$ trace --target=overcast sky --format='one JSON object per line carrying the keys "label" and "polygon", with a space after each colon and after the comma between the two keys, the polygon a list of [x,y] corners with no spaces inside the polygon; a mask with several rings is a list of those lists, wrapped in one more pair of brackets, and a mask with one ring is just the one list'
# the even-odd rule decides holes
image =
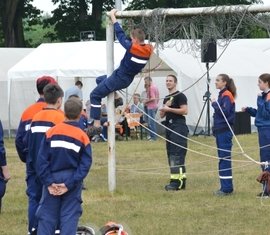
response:
{"label": "overcast sky", "polygon": [[[33,5],[34,5],[41,10],[43,10],[45,12],[51,12],[55,7],[52,2],[51,0],[35,0],[33,1]],[[264,4],[270,5],[270,0],[263,0]]]}

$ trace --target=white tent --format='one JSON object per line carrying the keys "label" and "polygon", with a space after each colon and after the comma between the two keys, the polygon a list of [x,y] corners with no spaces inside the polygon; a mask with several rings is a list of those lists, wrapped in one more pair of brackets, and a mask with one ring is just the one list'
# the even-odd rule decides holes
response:
{"label": "white tent", "polygon": [[[237,88],[236,111],[240,111],[242,107],[249,106],[256,107],[256,102],[257,94],[260,92],[257,85],[259,75],[263,73],[270,73],[270,68],[269,64],[270,58],[270,39],[241,39],[239,40],[234,40],[226,47],[217,46],[217,57],[220,57],[215,64],[209,63],[210,70],[209,73],[211,81],[210,86],[211,97],[217,98],[218,94],[218,91],[215,87],[215,78],[218,74],[223,73],[227,74],[234,79]],[[181,84],[180,90],[183,90],[193,84],[198,79],[205,74],[203,78],[191,88],[184,92],[188,98],[189,102],[189,114],[187,117],[187,121],[192,127],[196,123],[202,109],[203,103],[203,97],[207,89],[206,63],[201,63],[201,52],[199,51],[193,53],[193,55],[178,52],[174,46],[173,48],[166,48],[159,52],[159,56],[177,73]],[[204,112],[203,117],[200,122],[200,126],[205,126],[206,119],[205,118],[206,112]],[[189,45],[180,41],[177,45]],[[167,45],[175,44],[175,42],[168,42]],[[217,44],[223,44],[220,40]]]}
{"label": "white tent", "polygon": [[0,118],[2,122],[4,130],[8,128],[8,103],[7,99],[8,95],[7,89],[8,77],[8,70],[33,50],[32,48],[0,48],[0,62],[1,60],[0,69],[0,108],[1,106],[0,113]]}
{"label": "white tent", "polygon": [[[13,130],[17,128],[21,114],[26,107],[32,103],[34,103],[38,96],[35,86],[35,79],[46,74],[56,78],[61,87],[65,90],[74,85],[74,78],[80,78],[83,83],[83,92],[84,102],[86,102],[89,98],[90,91],[96,86],[95,82],[95,78],[106,73],[106,41],[89,41],[87,42],[53,43],[41,45],[31,53],[10,69],[8,73],[9,81],[10,98],[9,102],[10,116],[10,129]],[[117,41],[114,45],[114,63],[116,68],[118,66],[123,56],[125,51],[121,45]],[[172,72],[164,62],[158,68],[159,73],[153,71],[150,75],[157,76],[165,76],[169,71]],[[136,78],[134,82],[128,90],[128,94],[133,94],[138,82],[141,81],[138,90],[140,92],[142,91],[144,82]],[[146,67],[159,65],[160,61],[155,54],[149,66],[148,64]]]}
{"label": "white tent", "polygon": [[[95,87],[95,78],[100,75],[106,74],[106,42],[98,41],[91,41],[89,42],[59,43],[49,44],[43,44],[9,70],[8,74],[10,83],[11,95],[10,105],[11,121],[10,119],[11,129],[16,129],[21,113],[29,104],[34,102],[37,97],[35,86],[35,79],[40,76],[45,75],[50,75],[56,77],[64,90],[73,85],[75,77],[80,77],[84,84],[83,92],[84,94],[84,102],[88,99],[90,91]],[[227,73],[234,79],[238,90],[238,97],[236,101],[236,106],[238,111],[244,106],[256,106],[256,96],[259,91],[257,87],[257,79],[260,74],[269,72],[269,57],[270,39],[244,39],[232,41],[226,49],[219,47],[217,49],[218,56],[222,54],[215,65],[209,71],[211,81],[210,85],[211,97],[217,97],[218,92],[215,88],[214,81],[215,76],[220,73]],[[179,52],[175,47],[170,48],[166,46],[164,50],[160,50],[154,54],[147,67],[155,68],[150,74],[159,88],[162,98],[168,93],[165,84],[165,75],[172,73],[177,74],[179,81],[179,90],[183,90],[191,85],[198,79],[203,76],[201,80],[185,92],[186,96],[188,97],[189,111],[187,118],[187,123],[191,126],[195,126],[203,106],[203,97],[206,91],[206,71],[205,63],[201,63],[200,50],[191,54]],[[143,89],[144,82],[142,82],[139,74],[128,90],[128,94],[132,94],[135,90],[141,93]],[[115,55],[114,60],[116,66],[119,64],[124,52],[123,48],[116,42],[114,46]],[[204,113],[199,126],[205,126],[205,116]],[[168,42],[168,45],[176,43]],[[210,63],[210,67],[214,64]]]}

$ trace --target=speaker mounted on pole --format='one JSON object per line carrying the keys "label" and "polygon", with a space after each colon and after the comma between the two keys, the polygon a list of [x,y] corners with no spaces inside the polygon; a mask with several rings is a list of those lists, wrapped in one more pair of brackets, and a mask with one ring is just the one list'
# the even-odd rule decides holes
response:
{"label": "speaker mounted on pole", "polygon": [[202,39],[201,42],[201,62],[203,63],[216,62],[217,56],[217,48],[216,41],[213,39]]}

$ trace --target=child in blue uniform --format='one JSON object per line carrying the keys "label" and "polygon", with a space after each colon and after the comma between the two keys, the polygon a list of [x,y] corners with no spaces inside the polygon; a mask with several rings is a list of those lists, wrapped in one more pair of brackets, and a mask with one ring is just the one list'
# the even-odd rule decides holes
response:
{"label": "child in blue uniform", "polygon": [[56,83],[55,79],[49,76],[43,76],[39,78],[38,78],[36,82],[36,88],[39,95],[40,96],[36,103],[33,104],[27,107],[24,111],[21,116],[21,119],[18,127],[17,130],[15,142],[17,152],[22,162],[26,162],[26,158],[28,151],[27,146],[25,146],[25,144],[24,139],[30,129],[30,126],[33,116],[47,106],[47,105],[44,99],[44,95],[43,91],[44,87],[48,84],[56,84]]}
{"label": "child in blue uniform", "polygon": [[82,109],[82,102],[75,98],[71,98],[66,101],[64,106],[66,121],[55,126],[48,130],[45,137],[42,142],[37,160],[36,168],[41,181],[43,185],[43,192],[39,207],[37,211],[38,223],[38,235],[53,235],[59,221],[59,226],[61,235],[75,235],[77,228],[79,218],[82,213],[81,203],[82,203],[81,195],[83,179],[87,176],[92,163],[92,158],[90,142],[88,136],[80,129],[78,121],[79,121]]}
{"label": "child in blue uniform", "polygon": [[2,124],[0,119],[0,214],[1,212],[2,198],[5,194],[6,186],[7,181],[10,179],[10,174],[7,166],[6,157],[6,153],[5,151],[3,137],[4,139],[4,136]]}
{"label": "child in blue uniform", "polygon": [[48,129],[57,124],[63,122],[65,118],[64,113],[60,109],[62,104],[62,100],[64,93],[62,89],[56,84],[47,84],[44,89],[44,99],[47,104],[45,108],[37,113],[33,118],[31,124],[29,132],[27,134],[27,138],[28,154],[26,160],[27,186],[28,206],[29,232],[34,234],[37,226],[37,222],[35,216],[36,211],[41,197],[42,191],[42,185],[37,175],[36,166],[36,161],[40,147],[40,144],[45,135],[45,133]]}
{"label": "child in blue uniform", "polygon": [[219,169],[220,189],[213,193],[217,196],[225,196],[230,195],[233,191],[233,183],[231,158],[232,140],[233,135],[230,129],[230,127],[232,128],[234,123],[235,117],[235,103],[234,99],[236,96],[236,88],[233,79],[226,74],[219,74],[217,77],[215,82],[216,88],[220,90],[218,100],[212,99],[212,106],[214,109],[214,116],[213,135],[215,136],[216,140],[217,147],[219,148],[218,152],[219,162]]}
{"label": "child in blue uniform", "polygon": [[126,50],[124,57],[121,62],[119,67],[113,72],[111,76],[107,77],[107,75],[101,76],[96,79],[98,86],[90,93],[90,101],[91,105],[90,116],[94,121],[94,126],[89,129],[89,135],[92,136],[96,134],[101,131],[101,125],[100,121],[101,111],[101,100],[105,97],[112,92],[126,88],[131,84],[135,76],[144,68],[150,57],[154,48],[149,44],[144,44],[145,37],[145,33],[140,29],[135,29],[131,31],[131,40],[127,38],[127,37],[121,27],[117,21],[115,15],[116,11],[114,8],[110,13],[111,19],[114,25],[114,28],[117,38],[121,44]]}
{"label": "child in blue uniform", "polygon": [[[259,75],[258,83],[259,89],[263,92],[257,96],[257,109],[250,107],[246,107],[242,108],[242,111],[248,112],[251,116],[255,117],[255,124],[258,130],[258,135],[260,150],[260,162],[266,162],[270,163],[270,108],[270,74],[267,73]],[[263,191],[256,196],[260,197],[269,197],[267,186],[263,184]],[[270,166],[262,166],[262,171],[270,171]]]}

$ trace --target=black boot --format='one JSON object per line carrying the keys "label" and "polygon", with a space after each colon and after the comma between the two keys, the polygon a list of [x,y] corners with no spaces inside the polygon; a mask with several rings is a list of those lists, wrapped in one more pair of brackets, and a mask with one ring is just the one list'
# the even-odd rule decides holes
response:
{"label": "black boot", "polygon": [[165,190],[168,191],[175,191],[179,190],[180,185],[180,181],[181,180],[171,179],[169,184],[165,186]]}
{"label": "black boot", "polygon": [[170,180],[170,184],[166,185],[165,188],[166,191],[173,191],[184,190],[186,187],[186,178],[184,178],[179,180],[173,179]]}

